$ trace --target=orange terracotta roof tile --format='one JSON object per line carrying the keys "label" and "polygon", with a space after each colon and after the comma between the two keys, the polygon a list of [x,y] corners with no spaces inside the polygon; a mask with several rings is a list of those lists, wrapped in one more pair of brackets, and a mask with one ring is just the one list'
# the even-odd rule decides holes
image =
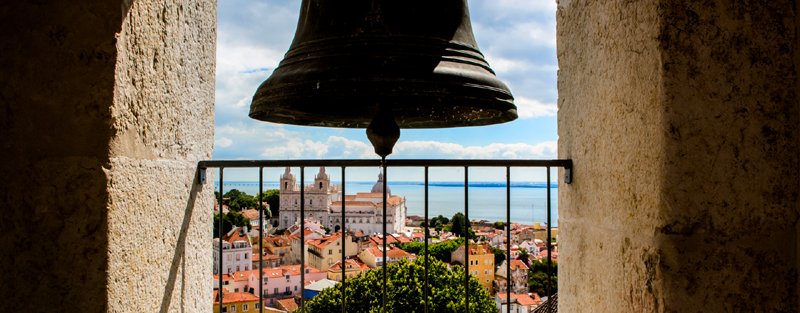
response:
{"label": "orange terracotta roof tile", "polygon": [[346,195],[345,197],[345,201],[352,201],[356,199],[358,197],[354,195]]}
{"label": "orange terracotta roof tile", "polygon": [[[245,302],[258,301],[259,297],[247,292],[229,293],[223,288],[223,304],[236,303]],[[218,290],[214,290],[214,304],[219,304]]]}
{"label": "orange terracotta roof tile", "polygon": [[289,298],[287,299],[277,300],[277,307],[282,309],[288,312],[292,312],[298,309],[299,307],[295,301],[294,298]]}
{"label": "orange terracotta roof tile", "polygon": [[525,263],[520,260],[511,260],[511,261],[510,265],[512,269],[516,269],[521,268],[526,270],[530,268],[525,264]]}
{"label": "orange terracotta roof tile", "polygon": [[[354,206],[368,206],[373,207],[376,205],[372,202],[368,201],[346,201],[345,203],[345,207]],[[342,204],[341,205],[341,201],[335,201],[337,202],[333,202],[330,206],[340,208]]]}
{"label": "orange terracotta roof tile", "polygon": [[357,193],[356,197],[359,198],[383,198],[383,193]]}

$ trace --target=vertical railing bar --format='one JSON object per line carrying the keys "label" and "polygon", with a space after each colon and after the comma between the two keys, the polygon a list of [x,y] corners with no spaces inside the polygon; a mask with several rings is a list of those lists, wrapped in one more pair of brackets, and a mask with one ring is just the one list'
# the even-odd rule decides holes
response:
{"label": "vertical railing bar", "polygon": [[341,260],[342,272],[342,280],[341,284],[342,292],[342,313],[346,313],[346,297],[345,293],[346,267],[346,245],[345,234],[346,234],[344,226],[345,216],[345,204],[346,200],[345,185],[346,181],[345,172],[345,167],[343,166],[341,167],[342,175],[342,181],[341,185],[342,191],[341,205],[342,215],[341,221],[342,229],[341,227],[342,240],[342,256]]}
{"label": "vertical railing bar", "polygon": [[424,195],[424,218],[425,224],[424,235],[425,233],[424,242],[424,247],[425,251],[424,255],[425,259],[424,268],[424,292],[425,296],[424,303],[424,312],[428,313],[429,301],[429,292],[428,269],[429,266],[428,261],[428,250],[429,232],[430,224],[429,226],[428,195],[428,172],[429,168],[426,166],[424,169],[425,188]]}
{"label": "vertical railing bar", "polygon": [[300,214],[300,249],[300,254],[301,258],[300,267],[300,272],[301,278],[300,283],[301,287],[300,300],[301,313],[305,312],[304,302],[305,280],[305,249],[304,238],[305,240],[304,231],[305,218],[304,205],[304,191],[305,187],[304,174],[304,167],[300,167]]}
{"label": "vertical railing bar", "polygon": [[264,237],[263,235],[264,223],[262,206],[263,198],[263,167],[259,167],[259,185],[258,206],[259,214],[259,247],[258,251],[259,261],[259,265],[258,269],[259,273],[259,312],[263,313],[263,247],[263,241]]}
{"label": "vertical railing bar", "polygon": [[[547,283],[547,289],[548,301],[550,301],[552,294],[551,290],[552,280],[552,276],[551,269],[552,265],[551,254],[552,250],[551,243],[551,197],[550,168],[548,165],[546,179],[547,177],[547,236],[546,240],[547,244],[547,254],[548,258],[547,271],[548,282]],[[549,312],[549,306],[548,309]]]}
{"label": "vertical railing bar", "polygon": [[388,265],[387,254],[387,232],[386,228],[387,218],[387,183],[388,179],[387,174],[387,169],[385,160],[385,156],[382,161],[383,179],[383,226],[383,264],[382,268],[383,276],[383,281],[382,290],[383,288],[382,299],[383,313],[387,312],[386,311],[387,285],[387,269]]}
{"label": "vertical railing bar", "polygon": [[507,285],[506,312],[510,313],[511,291],[512,280],[511,269],[510,262],[511,264],[511,256],[510,251],[511,243],[510,224],[511,226],[510,217],[510,167],[506,167],[506,185],[507,207],[506,206],[507,214],[506,234],[507,240],[507,255],[506,260],[507,266],[506,281]]}
{"label": "vertical railing bar", "polygon": [[469,279],[470,277],[468,261],[469,263],[469,230],[471,229],[469,221],[468,206],[468,168],[466,165],[464,168],[464,183],[465,187],[464,191],[465,203],[465,227],[464,231],[465,253],[465,261],[464,263],[466,275],[465,276],[465,312],[469,313]]}
{"label": "vertical railing bar", "polygon": [[222,277],[223,273],[223,241],[222,237],[223,231],[223,186],[224,181],[223,176],[224,168],[220,167],[220,177],[219,200],[219,216],[218,229],[219,251],[219,268],[218,272],[219,284],[219,303],[218,307],[221,313],[223,304],[223,281]]}

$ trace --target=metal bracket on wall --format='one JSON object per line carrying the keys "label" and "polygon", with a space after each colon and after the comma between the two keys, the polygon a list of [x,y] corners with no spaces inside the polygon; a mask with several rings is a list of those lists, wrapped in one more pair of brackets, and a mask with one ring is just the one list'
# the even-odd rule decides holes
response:
{"label": "metal bracket on wall", "polygon": [[200,182],[198,183],[202,185],[206,184],[206,168],[198,168],[198,173],[199,177],[198,181]]}
{"label": "metal bracket on wall", "polygon": [[572,181],[572,175],[571,168],[565,168],[564,171],[564,181],[566,184],[570,184]]}

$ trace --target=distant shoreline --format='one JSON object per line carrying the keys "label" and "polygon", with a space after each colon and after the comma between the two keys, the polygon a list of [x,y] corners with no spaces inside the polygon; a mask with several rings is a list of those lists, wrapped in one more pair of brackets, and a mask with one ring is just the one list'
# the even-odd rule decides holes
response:
{"label": "distant shoreline", "polygon": [[[511,188],[547,188],[547,182],[511,182]],[[469,187],[506,187],[506,182],[469,182]],[[464,182],[429,182],[428,185],[438,187],[464,187]],[[406,185],[423,186],[425,182],[409,181],[397,181],[395,182],[387,182],[388,185]],[[258,186],[258,181],[225,181],[225,185],[240,185],[244,184]],[[369,182],[355,181],[350,181],[346,184],[363,185],[375,185],[374,181]],[[276,181],[263,181],[264,185],[277,185],[280,183]],[[558,184],[554,182],[551,183],[551,188],[557,188]],[[306,184],[311,184],[315,182],[309,180]],[[214,181],[215,186],[219,185],[218,181]],[[342,183],[340,182],[332,181],[332,183]]]}

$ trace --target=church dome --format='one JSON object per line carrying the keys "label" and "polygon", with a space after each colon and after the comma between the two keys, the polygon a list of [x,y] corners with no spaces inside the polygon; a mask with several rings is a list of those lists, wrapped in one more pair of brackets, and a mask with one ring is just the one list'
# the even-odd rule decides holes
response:
{"label": "church dome", "polygon": [[291,171],[290,167],[286,167],[285,172],[281,177],[281,179],[292,180],[294,180],[294,176],[291,172]]}
{"label": "church dome", "polygon": [[327,174],[326,173],[325,167],[320,167],[320,170],[318,174],[317,175],[317,179],[320,180],[328,180],[329,178]]}
{"label": "church dome", "polygon": [[[371,190],[371,193],[383,193],[383,174],[379,172],[378,179],[378,180]],[[387,184],[387,197],[391,195],[391,189],[390,189]]]}

